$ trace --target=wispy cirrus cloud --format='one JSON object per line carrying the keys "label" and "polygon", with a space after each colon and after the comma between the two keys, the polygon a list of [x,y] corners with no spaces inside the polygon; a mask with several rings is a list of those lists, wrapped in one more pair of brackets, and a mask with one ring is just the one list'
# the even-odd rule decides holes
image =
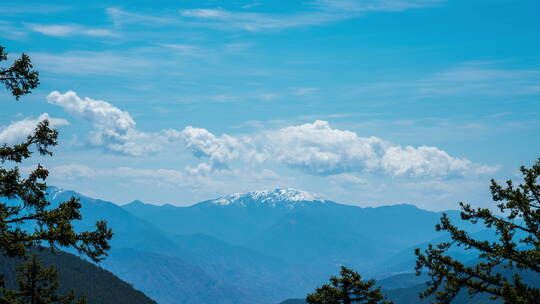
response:
{"label": "wispy cirrus cloud", "polygon": [[74,8],[70,6],[56,5],[49,5],[44,3],[40,3],[40,5],[23,5],[19,2],[15,3],[5,3],[0,11],[0,15],[27,15],[35,14],[36,15],[57,13],[67,11]]}
{"label": "wispy cirrus cloud", "polygon": [[180,17],[172,15],[157,16],[130,12],[120,8],[107,8],[107,14],[115,26],[120,27],[126,24],[144,24],[148,26],[172,25],[194,27],[207,27],[219,30],[242,30],[254,32],[269,30],[282,30],[290,28],[322,25],[343,20],[359,17],[365,13],[378,11],[385,12],[391,12],[430,7],[444,2],[447,0],[373,0],[369,1],[353,0],[321,0],[303,3],[299,11],[285,13],[251,12],[246,10],[263,5],[260,1],[243,5],[237,10],[230,10],[219,8],[205,8],[183,9],[179,11]]}
{"label": "wispy cirrus cloud", "polygon": [[145,14],[140,14],[126,11],[126,10],[116,7],[111,7],[106,9],[107,16],[111,21],[115,27],[120,27],[126,24],[132,24],[134,23],[152,26],[155,26],[161,24],[170,24],[178,22],[173,18],[162,16],[153,16]]}
{"label": "wispy cirrus cloud", "polygon": [[0,21],[0,36],[5,38],[17,40],[22,38],[26,36],[27,35],[27,31],[25,29],[18,25],[12,22],[2,21]]}
{"label": "wispy cirrus cloud", "polygon": [[90,28],[79,25],[56,25],[32,24],[28,26],[32,31],[40,33],[44,35],[56,37],[68,37],[78,35],[90,36],[95,37],[114,37],[118,35],[107,29],[101,28]]}
{"label": "wispy cirrus cloud", "polygon": [[[260,185],[260,183],[272,183],[278,187],[281,177],[273,171],[268,169],[245,171],[239,171],[229,172],[225,175],[215,175],[211,176],[193,175],[186,171],[170,169],[158,169],[136,168],[127,166],[123,166],[112,168],[97,168],[85,165],[84,164],[68,164],[53,166],[48,169],[50,173],[50,180],[61,184],[70,183],[84,179],[88,180],[105,179],[109,182],[114,183],[118,186],[124,184],[134,185],[133,183],[143,184],[155,188],[167,188],[174,190],[183,189],[183,191],[187,191],[199,193],[203,199],[208,199],[207,193],[211,193],[216,190],[222,193],[229,193],[232,186],[239,184],[245,185],[246,189],[252,189],[253,185]],[[32,168],[24,167],[23,171],[30,172]]]}
{"label": "wispy cirrus cloud", "polygon": [[531,95],[540,94],[540,69],[524,69],[502,68],[491,62],[464,62],[448,70],[417,81],[416,86],[418,95],[422,97],[438,96],[443,95],[456,95],[465,93],[477,95],[494,96]]}
{"label": "wispy cirrus cloud", "polygon": [[265,30],[280,30],[289,28],[321,25],[333,22],[359,17],[364,13],[377,11],[388,12],[429,7],[443,2],[446,0],[396,0],[392,1],[380,0],[363,1],[359,0],[321,0],[307,3],[305,10],[299,12],[283,14],[267,13],[258,13],[239,11],[235,11],[220,9],[209,9],[203,8],[197,9],[181,10],[180,13],[183,17],[206,21],[203,23],[198,23],[194,25],[213,27],[217,29],[240,29],[254,32]]}
{"label": "wispy cirrus cloud", "polygon": [[192,184],[190,180],[183,172],[169,169],[140,169],[128,167],[119,167],[112,169],[99,169],[90,167],[85,165],[75,164],[69,164],[50,167],[51,177],[57,179],[74,179],[85,178],[114,177],[124,178],[147,179],[154,179],[162,181],[172,185],[182,186],[183,185]]}
{"label": "wispy cirrus cloud", "polygon": [[376,97],[398,97],[402,99],[418,99],[462,96],[473,97],[496,97],[530,95],[540,95],[540,69],[533,66],[527,69],[508,67],[496,62],[474,62],[464,62],[448,67],[444,70],[423,76],[413,80],[367,83],[347,88],[346,93],[352,95],[370,95]]}
{"label": "wispy cirrus cloud", "polygon": [[185,17],[187,21],[191,21],[190,26],[209,27],[216,29],[234,30],[234,29],[254,32],[266,30],[281,30],[289,28],[321,25],[353,17],[348,14],[338,12],[332,13],[316,11],[291,14],[276,14],[258,13],[230,11],[221,9],[191,9],[180,11],[181,16]]}
{"label": "wispy cirrus cloud", "polygon": [[369,0],[365,1],[361,0],[317,0],[310,3],[310,4],[324,10],[358,11],[362,12],[377,11],[386,11],[390,12],[397,11],[402,11],[410,9],[414,9],[430,7],[446,2],[446,0]]}
{"label": "wispy cirrus cloud", "polygon": [[59,74],[92,75],[142,75],[156,68],[157,64],[164,61],[158,58],[148,58],[148,53],[141,50],[124,50],[122,51],[70,51],[58,54],[54,53],[41,53],[39,52],[32,54],[33,61],[43,69]]}

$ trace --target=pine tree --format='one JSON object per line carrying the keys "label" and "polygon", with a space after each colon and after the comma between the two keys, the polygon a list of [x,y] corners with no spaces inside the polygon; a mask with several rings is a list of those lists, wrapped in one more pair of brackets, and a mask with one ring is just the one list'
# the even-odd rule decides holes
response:
{"label": "pine tree", "polygon": [[[540,275],[540,186],[537,181],[540,174],[540,158],[531,168],[520,167],[524,182],[517,186],[509,179],[504,187],[492,180],[490,186],[493,200],[498,202],[497,207],[503,216],[495,215],[492,210],[485,208],[473,209],[469,204],[459,203],[462,209],[461,218],[476,224],[481,222],[488,228],[496,232],[498,240],[492,242],[473,239],[467,232],[453,225],[447,216],[443,215],[440,223],[435,227],[439,231],[448,231],[453,241],[439,244],[435,246],[430,244],[423,254],[416,248],[417,261],[416,270],[418,275],[426,268],[431,279],[428,283],[428,287],[420,296],[425,297],[434,295],[438,303],[450,303],[462,289],[466,289],[472,296],[479,293],[486,293],[491,295],[493,299],[502,299],[504,303],[521,304],[540,303],[540,290],[524,282],[520,273],[526,271]],[[478,250],[480,262],[472,266],[467,265],[445,254],[453,244],[461,246],[468,250]],[[504,275],[501,270],[514,273],[512,276]]]}
{"label": "pine tree", "polygon": [[[17,165],[31,157],[35,150],[41,155],[49,156],[53,155],[51,148],[57,145],[58,131],[49,127],[49,122],[45,120],[37,125],[33,133],[20,143],[12,145],[5,143],[0,146],[0,253],[9,257],[25,257],[29,248],[40,246],[47,246],[54,252],[62,248],[72,248],[97,263],[105,257],[110,247],[108,242],[112,237],[112,232],[104,221],[97,221],[95,231],[76,232],[72,222],[81,219],[79,199],[73,197],[53,208],[46,198],[47,185],[45,181],[49,173],[43,166],[39,165],[26,177],[22,177]],[[28,93],[39,84],[38,72],[32,70],[32,65],[29,57],[24,54],[9,67],[0,69],[0,79],[16,98]],[[7,54],[0,45],[0,62],[7,60]],[[20,228],[31,226],[34,230]],[[3,278],[0,276],[0,285],[3,285]],[[5,288],[3,293],[10,293]]]}
{"label": "pine tree", "polygon": [[341,277],[330,277],[330,283],[316,289],[316,292],[307,296],[306,301],[311,304],[350,304],[354,303],[367,304],[391,304],[392,302],[386,301],[380,289],[381,288],[375,288],[375,280],[362,281],[360,274],[342,266],[340,273]]}
{"label": "pine tree", "polygon": [[[37,71],[32,70],[33,67],[29,56],[23,53],[19,59],[15,60],[11,66],[7,68],[0,68],[0,80],[17,100],[23,95],[30,93],[32,89],[36,88],[39,84],[39,75]],[[4,47],[0,45],[0,62],[6,61],[8,57]]]}
{"label": "pine tree", "polygon": [[[44,120],[38,124],[33,133],[28,136],[23,142],[13,145],[3,144],[0,148],[0,164],[10,163],[9,169],[0,165],[0,222],[0,252],[11,257],[20,257],[25,255],[27,248],[46,244],[54,250],[60,247],[73,247],[96,262],[102,259],[109,247],[108,240],[112,239],[112,232],[103,221],[96,222],[96,231],[76,233],[71,222],[81,219],[80,210],[81,206],[77,198],[73,198],[53,208],[46,199],[46,192],[47,186],[45,181],[49,173],[43,166],[39,165],[31,172],[27,178],[22,177],[17,165],[33,156],[32,147],[41,155],[52,155],[50,148],[57,145],[58,131],[50,128],[48,121]],[[37,72],[31,70],[32,65],[28,56],[24,56],[15,62],[12,67],[0,70],[0,81],[7,82],[7,86],[13,88],[15,97],[28,93],[28,89],[38,84]],[[32,231],[20,228],[24,224],[32,224],[36,228]],[[0,47],[0,59],[5,57],[4,47]]]}
{"label": "pine tree", "polygon": [[65,304],[86,304],[86,298],[76,299],[72,290],[68,295],[61,296],[56,293],[59,286],[58,275],[55,266],[44,267],[35,255],[31,255],[33,256],[25,262],[17,266],[17,278],[18,290],[11,290],[2,288],[2,293],[4,296],[0,298],[0,302],[18,304],[48,304],[52,303]]}

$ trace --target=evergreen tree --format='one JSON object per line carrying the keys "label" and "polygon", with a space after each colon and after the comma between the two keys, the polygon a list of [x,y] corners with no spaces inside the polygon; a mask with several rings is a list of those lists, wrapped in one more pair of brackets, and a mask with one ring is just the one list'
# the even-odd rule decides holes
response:
{"label": "evergreen tree", "polygon": [[355,303],[366,304],[391,304],[392,302],[386,301],[380,289],[381,288],[374,288],[375,284],[374,280],[363,281],[358,273],[343,266],[342,265],[340,273],[341,277],[330,277],[330,284],[326,284],[321,287],[316,289],[316,292],[307,296],[306,301],[311,304],[351,304]]}
{"label": "evergreen tree", "polygon": [[[48,120],[44,120],[37,125],[33,133],[19,144],[9,145],[5,143],[0,146],[0,253],[9,257],[26,257],[28,248],[46,245],[54,252],[61,248],[74,248],[81,254],[85,255],[95,262],[102,260],[110,248],[109,241],[112,237],[112,232],[104,221],[97,221],[95,231],[76,232],[72,222],[81,219],[79,200],[74,197],[54,207],[46,200],[46,194],[47,186],[45,181],[49,173],[43,166],[39,165],[25,178],[21,176],[19,169],[17,165],[31,157],[35,149],[41,155],[52,155],[51,148],[57,145],[58,130],[50,129]],[[9,68],[0,69],[0,79],[16,98],[28,93],[39,84],[38,73],[32,70],[32,65],[29,57],[23,54],[20,59],[16,60]],[[7,55],[4,51],[4,47],[0,46],[0,61],[7,61]],[[0,284],[4,283],[0,276]],[[29,229],[20,227],[34,227]]]}
{"label": "evergreen tree", "polygon": [[68,295],[64,296],[57,295],[56,292],[59,286],[58,279],[58,275],[55,266],[44,267],[34,254],[32,257],[25,262],[17,266],[17,278],[18,290],[11,290],[2,288],[2,293],[4,296],[0,298],[0,302],[18,304],[48,304],[52,303],[65,304],[85,304],[86,300],[84,297],[76,300],[72,290]]}
{"label": "evergreen tree", "polygon": [[[108,240],[112,239],[112,232],[103,221],[96,222],[96,231],[88,231],[77,233],[74,229],[72,222],[81,219],[80,210],[81,206],[77,198],[73,198],[53,208],[46,199],[46,191],[47,187],[45,180],[49,173],[43,166],[39,165],[25,179],[21,175],[19,169],[16,165],[29,158],[33,155],[32,147],[41,155],[52,155],[50,148],[57,145],[58,130],[50,129],[47,119],[38,124],[33,133],[28,136],[23,142],[13,145],[3,144],[0,148],[0,164],[10,163],[9,169],[0,165],[0,252],[11,257],[17,257],[24,256],[27,248],[46,244],[54,250],[60,247],[72,247],[97,262],[102,259],[109,247]],[[37,72],[31,70],[32,64],[27,56],[23,55],[21,59],[17,60],[11,68],[0,70],[0,81],[5,82],[8,87],[13,88],[15,97],[28,93],[28,89],[36,86],[39,82]],[[32,224],[34,231],[20,228],[25,224]],[[5,57],[4,47],[0,47],[0,59]]]}
{"label": "evergreen tree", "polygon": [[[32,70],[33,67],[29,56],[23,53],[20,58],[14,61],[12,65],[7,68],[0,68],[0,80],[17,100],[23,95],[30,93],[32,89],[36,88],[39,84],[39,75],[37,71]],[[0,45],[0,62],[7,60],[7,54],[4,47]]]}
{"label": "evergreen tree", "polygon": [[[474,239],[466,232],[453,225],[447,216],[443,215],[440,223],[435,227],[439,231],[448,231],[453,241],[439,244],[435,246],[430,244],[423,254],[416,248],[417,261],[416,270],[418,275],[426,268],[431,278],[426,289],[420,297],[435,295],[437,303],[450,303],[463,288],[472,296],[478,293],[489,293],[493,299],[501,299],[506,303],[519,304],[540,303],[540,290],[525,283],[519,273],[525,271],[540,274],[540,186],[537,179],[540,174],[540,158],[536,163],[530,168],[520,167],[524,182],[517,186],[509,179],[504,187],[492,180],[491,185],[492,197],[503,216],[495,215],[492,210],[484,208],[473,209],[469,204],[459,203],[462,209],[461,218],[476,224],[481,221],[488,228],[496,230],[498,240],[490,242]],[[452,245],[462,246],[468,250],[474,249],[480,252],[479,257],[480,262],[471,267],[445,254]],[[510,271],[514,274],[510,276],[501,274],[501,270]]]}

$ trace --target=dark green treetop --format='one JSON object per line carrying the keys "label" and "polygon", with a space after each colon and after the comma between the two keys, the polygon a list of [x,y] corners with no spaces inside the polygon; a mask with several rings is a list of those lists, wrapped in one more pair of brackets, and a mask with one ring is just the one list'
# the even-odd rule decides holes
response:
{"label": "dark green treetop", "polygon": [[330,284],[326,284],[316,289],[315,293],[310,294],[306,297],[306,301],[311,304],[350,304],[354,303],[369,304],[390,304],[393,302],[387,301],[379,288],[375,288],[375,280],[362,281],[360,274],[359,274],[343,266],[342,265],[339,278],[334,276],[330,278]]}
{"label": "dark green treetop", "polygon": [[59,286],[58,278],[58,274],[54,266],[50,266],[44,267],[34,254],[31,258],[17,266],[17,278],[18,290],[11,290],[2,288],[2,296],[0,299],[0,303],[21,304],[48,304],[52,303],[65,304],[86,304],[86,298],[76,299],[72,290],[68,295],[62,296],[57,294],[57,290]]}
{"label": "dark green treetop", "polygon": [[[28,247],[46,244],[54,250],[60,247],[72,247],[96,262],[103,258],[109,248],[108,240],[112,239],[112,232],[103,221],[97,222],[95,231],[88,231],[77,233],[74,229],[72,222],[81,219],[80,210],[81,206],[77,198],[73,198],[53,208],[46,199],[46,192],[47,186],[45,182],[49,172],[39,164],[26,178],[22,177],[17,166],[8,169],[0,166],[0,252],[11,257],[24,256]],[[8,162],[17,164],[31,157],[33,153],[33,146],[42,155],[53,155],[49,147],[56,146],[58,132],[50,128],[47,120],[39,123],[32,134],[27,137],[22,143],[13,145],[3,144],[0,148],[0,165]],[[35,228],[31,230],[20,228],[24,224],[32,224]]]}
{"label": "dark green treetop", "polygon": [[[81,206],[78,199],[74,198],[60,204],[56,207],[52,207],[46,199],[47,186],[45,182],[49,172],[39,164],[25,179],[21,174],[17,165],[31,157],[35,149],[40,155],[52,155],[51,148],[57,145],[58,131],[50,128],[48,120],[44,120],[37,125],[33,133],[20,143],[12,145],[4,143],[0,146],[0,253],[12,257],[20,257],[25,255],[27,248],[42,245],[47,245],[53,250],[63,247],[75,248],[78,252],[87,256],[93,261],[98,262],[103,258],[110,247],[108,242],[112,237],[112,232],[103,221],[97,222],[95,231],[76,232],[73,226],[72,221],[81,219],[80,210]],[[28,56],[24,55],[9,68],[0,70],[0,80],[13,89],[12,93],[17,98],[23,94],[28,93],[30,88],[35,88],[39,82],[37,72],[31,70],[32,65]],[[0,46],[0,61],[7,59],[4,47]],[[20,228],[30,226],[35,227],[33,230]],[[10,165],[4,168],[5,163]],[[15,77],[17,82],[13,83]]]}
{"label": "dark green treetop", "polygon": [[[477,240],[451,223],[448,217],[444,214],[436,228],[439,231],[448,231],[453,241],[429,246],[423,253],[418,249],[414,252],[417,256],[416,269],[418,275],[426,268],[431,279],[428,283],[428,287],[420,297],[435,295],[437,303],[450,303],[463,288],[472,296],[478,293],[489,293],[493,299],[502,299],[505,303],[520,304],[540,302],[540,290],[525,283],[519,273],[525,271],[540,274],[540,186],[537,181],[540,174],[540,158],[536,163],[530,168],[520,167],[524,182],[516,186],[509,179],[504,186],[492,181],[490,186],[493,200],[498,202],[497,207],[504,216],[496,216],[492,210],[484,208],[473,209],[469,204],[459,203],[462,209],[461,218],[476,224],[481,222],[488,228],[494,229],[499,240],[493,241]],[[480,262],[470,267],[445,254],[452,245],[462,246],[468,250],[478,250]],[[510,276],[501,274],[501,270],[510,271],[514,274]]]}
{"label": "dark green treetop", "polygon": [[[39,165],[26,177],[22,176],[17,165],[30,158],[36,150],[41,155],[52,155],[51,148],[57,145],[58,131],[49,127],[49,121],[45,120],[38,124],[32,134],[28,135],[26,139],[16,144],[0,143],[0,254],[10,257],[27,257],[27,251],[34,247],[47,246],[54,252],[61,248],[74,248],[81,254],[85,255],[95,262],[102,260],[107,254],[112,233],[104,221],[97,221],[95,231],[76,232],[72,222],[81,219],[81,205],[76,197],[52,207],[46,199],[47,186],[45,181],[49,173],[43,166]],[[56,270],[53,266],[43,268],[33,256],[30,261],[22,264],[18,270],[18,280],[19,290],[5,289],[3,276],[0,276],[0,303],[76,303],[73,293],[64,297],[59,297],[54,293],[58,287]],[[0,80],[17,99],[39,85],[38,73],[32,70],[32,65],[29,57],[23,54],[11,67],[0,69]],[[0,46],[0,61],[8,60],[4,47]]]}
{"label": "dark green treetop", "polygon": [[[11,93],[18,100],[22,95],[30,93],[32,89],[36,88],[39,84],[39,76],[38,72],[33,70],[33,67],[29,56],[23,53],[20,58],[15,60],[12,65],[7,68],[0,68],[0,80]],[[0,62],[7,60],[7,53],[4,47],[0,45]]]}

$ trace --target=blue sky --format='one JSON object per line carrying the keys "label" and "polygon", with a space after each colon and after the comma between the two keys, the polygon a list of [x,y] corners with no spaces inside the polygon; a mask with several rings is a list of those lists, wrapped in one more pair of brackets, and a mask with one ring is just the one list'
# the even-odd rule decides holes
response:
{"label": "blue sky", "polygon": [[15,143],[41,119],[48,118],[60,129],[60,144],[54,157],[22,164],[27,169],[39,161],[52,170],[49,183],[122,204],[137,199],[157,204],[168,203],[184,205],[230,193],[279,187],[300,188],[340,202],[368,206],[409,202],[433,210],[455,208],[459,200],[485,206],[489,204],[488,179],[517,178],[517,167],[530,164],[539,156],[540,146],[540,23],[536,14],[540,9],[539,1],[387,0],[239,1],[93,1],[89,4],[74,4],[70,1],[10,3],[0,11],[0,37],[11,54],[29,53],[41,77],[41,87],[16,103],[5,91],[0,94],[4,104],[0,117],[0,140]]}

